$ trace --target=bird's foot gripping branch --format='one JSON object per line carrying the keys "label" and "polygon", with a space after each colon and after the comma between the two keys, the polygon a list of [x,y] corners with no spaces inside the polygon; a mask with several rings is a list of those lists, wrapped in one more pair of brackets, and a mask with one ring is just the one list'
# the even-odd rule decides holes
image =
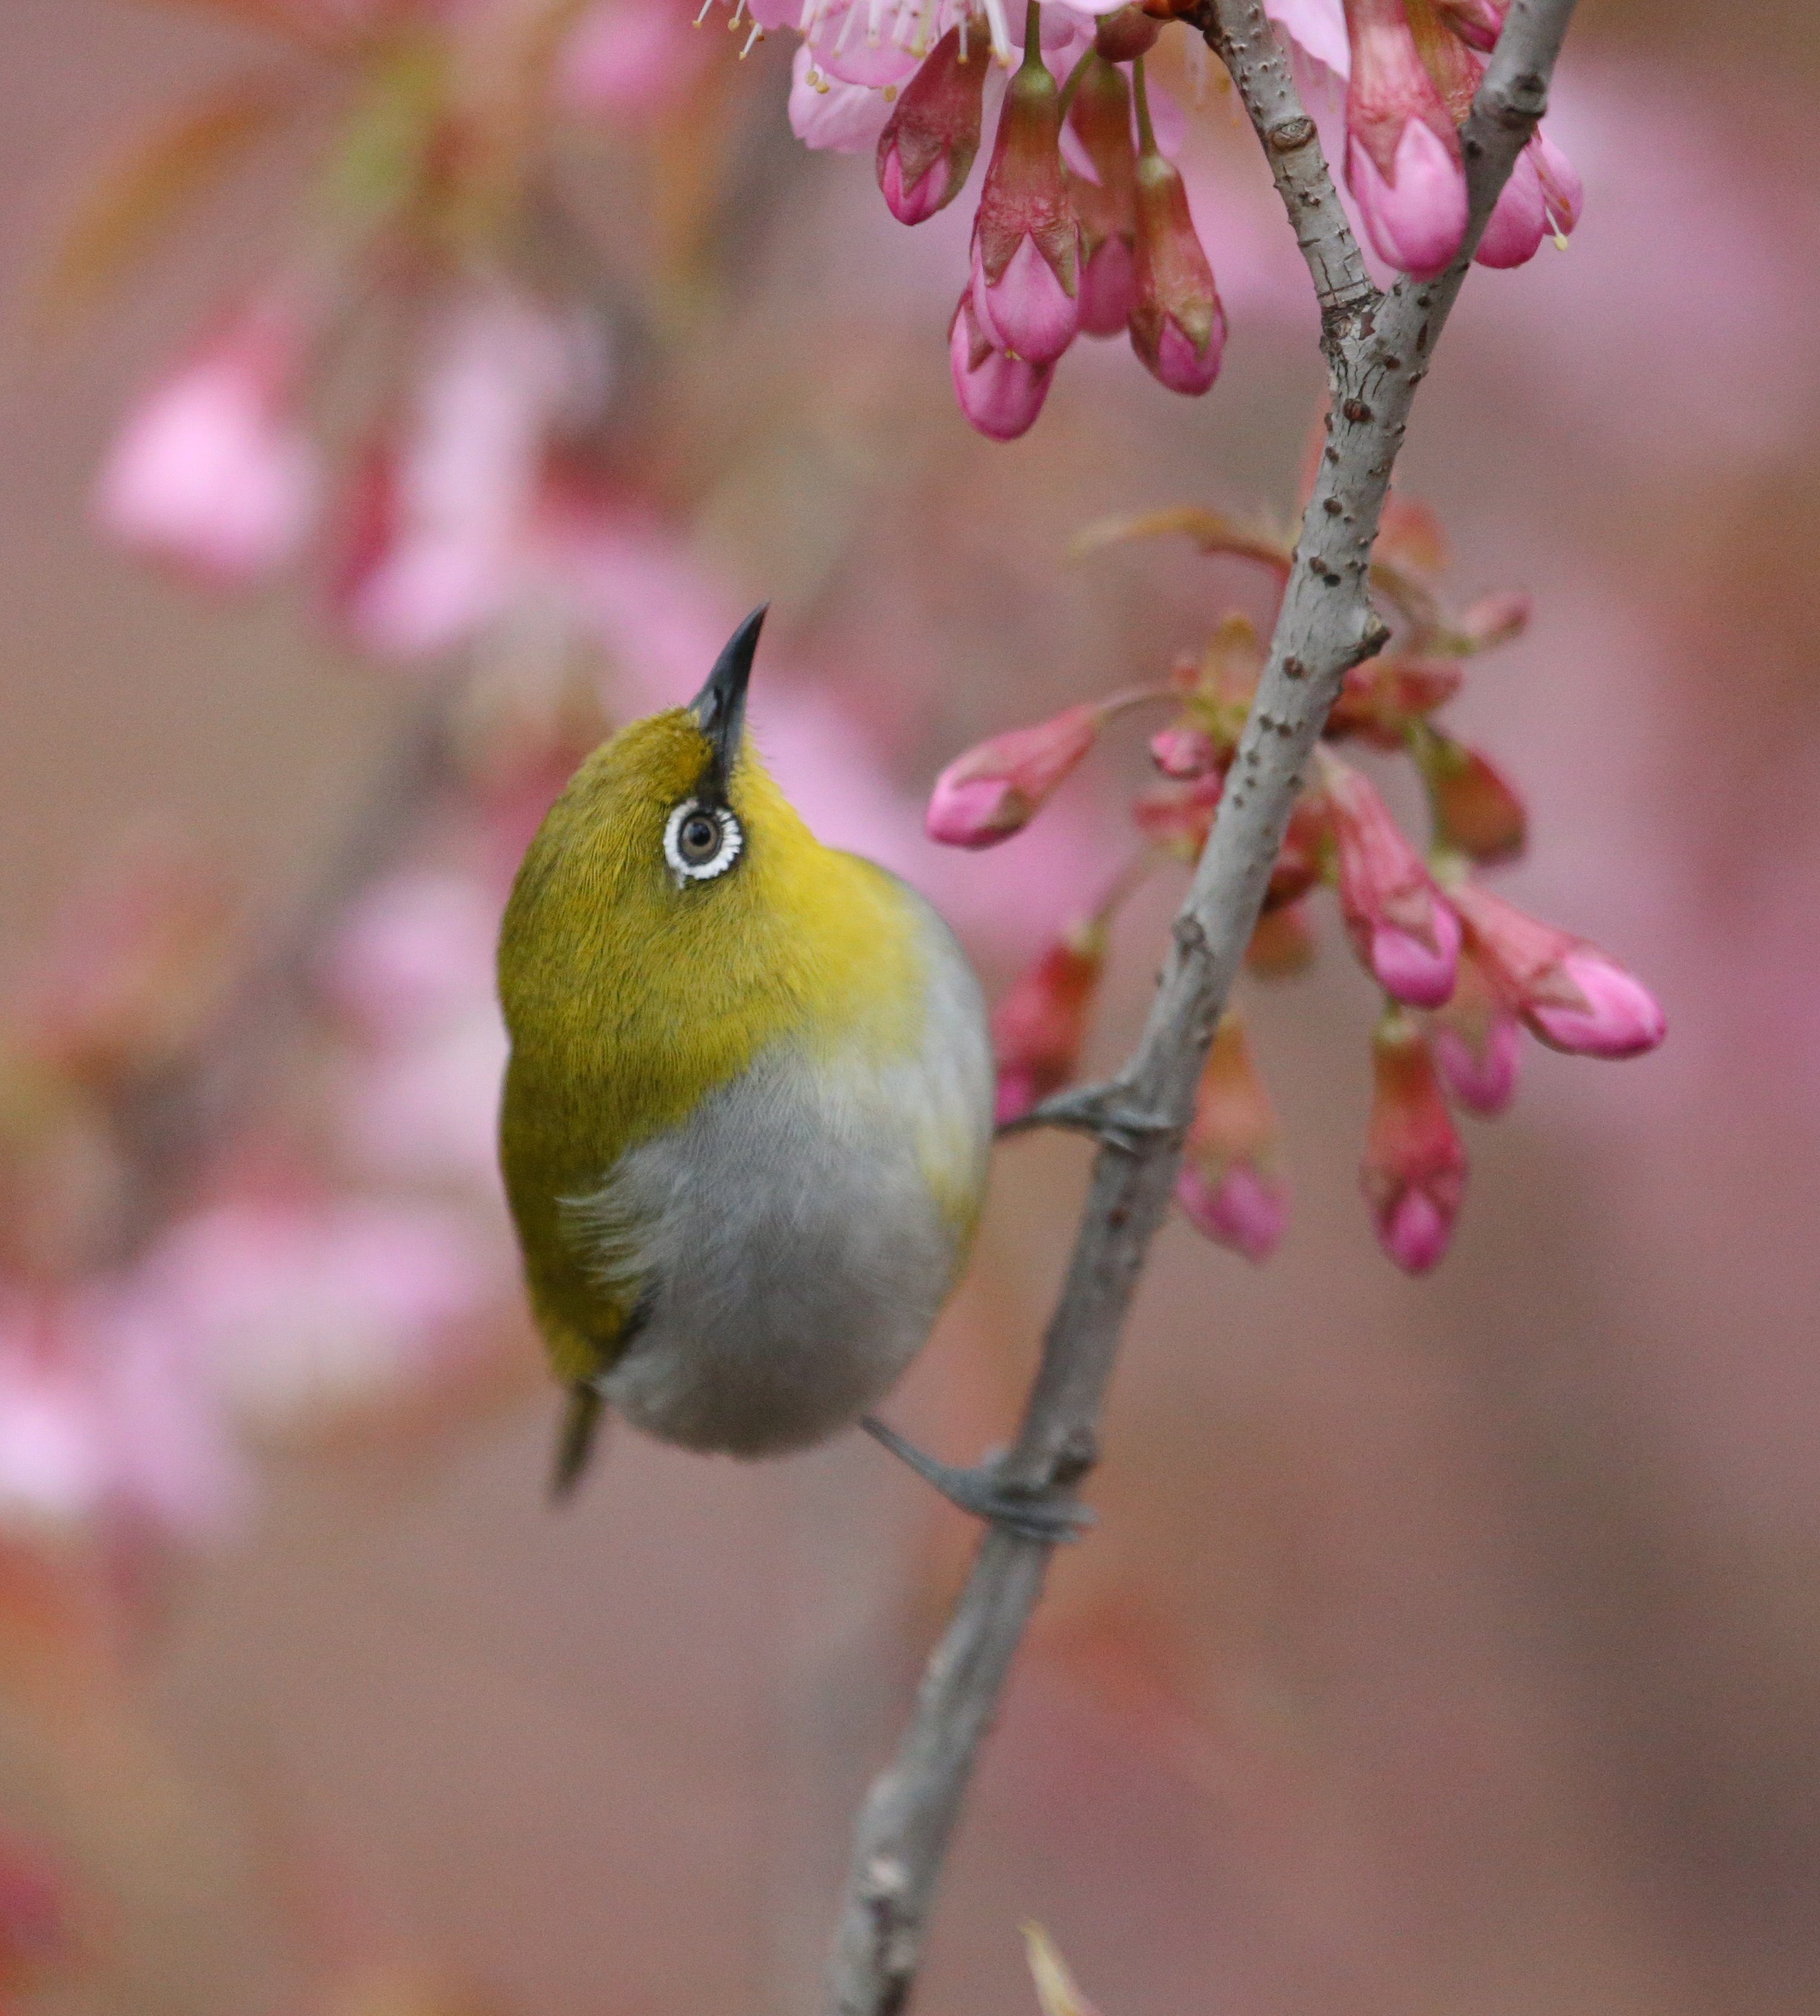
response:
{"label": "bird's foot gripping branch", "polygon": [[[1296,539],[1195,511],[1111,527],[1116,535],[1176,531],[1271,568],[1282,594],[1268,641],[1230,618],[1203,655],[1148,691],[1080,707],[968,752],[942,776],[930,808],[935,838],[987,846],[1025,823],[1117,714],[1153,704],[1158,784],[1133,806],[1142,846],[1094,913],[1068,927],[995,1018],[1001,1128],[1052,1121],[1100,1138],[1080,1231],[1020,1433],[998,1474],[1030,1492],[1063,1492],[1095,1435],[1124,1319],[1150,1241],[1174,1196],[1210,1237],[1259,1258],[1276,1244],[1286,1209],[1272,1114],[1228,998],[1239,971],[1293,972],[1311,956],[1309,897],[1333,886],[1351,945],[1385,996],[1371,1046],[1376,1097],[1362,1172],[1367,1202],[1386,1252],[1413,1272],[1440,1259],[1460,1204],[1466,1161],[1448,1105],[1494,1114],[1511,1097],[1520,1030],[1583,1055],[1626,1057],[1660,1040],[1662,1017],[1646,992],[1605,953],[1513,909],[1477,879],[1524,845],[1523,806],[1497,769],[1435,721],[1473,656],[1521,631],[1526,607],[1505,596],[1451,612],[1440,595],[1441,539],[1427,514],[1389,494],[1408,416],[1469,264],[1514,265],[1577,214],[1578,184],[1538,128],[1573,0],[1353,0],[1320,32],[1319,5],[1294,10],[1321,45],[1291,52],[1258,0],[1164,1],[1225,63],[1262,146],[1321,307],[1329,405]],[[1106,297],[1081,277],[1117,235],[1095,239],[1099,214],[1160,150],[1138,59],[1154,38],[1154,17],[1099,9],[1059,102],[1034,78],[1047,38],[1034,5],[975,229],[973,279],[956,315],[955,380],[963,409],[987,433],[1016,434],[1034,420],[1061,349]],[[974,1758],[1044,1579],[1050,1541],[998,1527],[987,1535],[924,1679],[910,1730],[861,1809],[827,1987],[832,2016],[892,2016],[912,1992],[931,1901]],[[1171,858],[1194,866],[1138,1048],[1109,1089],[1066,1091],[1117,909],[1140,874]],[[881,183],[911,222],[956,193],[974,126],[945,72],[917,69],[879,145]],[[1187,207],[1134,195],[1127,324],[1149,368],[1193,352]],[[1401,275],[1383,293],[1369,274],[1292,73],[1306,56],[1349,78],[1346,175],[1375,250]],[[1076,193],[1075,265],[1033,223],[1002,259],[1014,196],[1046,221],[1036,189],[1066,117],[1095,170],[1093,194]],[[1346,743],[1410,760],[1426,789],[1431,826],[1426,856],[1406,838],[1365,773],[1336,753]],[[1013,290],[1020,308],[1076,323],[1035,357],[1000,332]],[[953,111],[960,141],[912,153],[924,105]],[[839,4],[812,11],[804,70],[833,91],[819,49]],[[1110,107],[1130,63],[1139,118],[1130,143]],[[1146,332],[1171,301],[1176,320],[1168,348]]]}

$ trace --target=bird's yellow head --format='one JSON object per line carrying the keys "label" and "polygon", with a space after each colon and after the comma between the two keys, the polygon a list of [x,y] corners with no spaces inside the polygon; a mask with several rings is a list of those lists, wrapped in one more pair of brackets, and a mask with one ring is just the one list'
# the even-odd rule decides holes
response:
{"label": "bird's yellow head", "polygon": [[737,1074],[775,1037],[850,1036],[875,1016],[882,1045],[913,1041],[919,968],[901,891],[872,865],[820,846],[779,790],[744,736],[745,698],[764,609],[739,626],[693,702],[628,725],[586,758],[548,815],[522,864],[501,933],[499,991],[514,1046],[514,1067],[548,1075],[553,1096],[587,1104],[590,1128],[630,1139],[674,1122],[710,1087]]}

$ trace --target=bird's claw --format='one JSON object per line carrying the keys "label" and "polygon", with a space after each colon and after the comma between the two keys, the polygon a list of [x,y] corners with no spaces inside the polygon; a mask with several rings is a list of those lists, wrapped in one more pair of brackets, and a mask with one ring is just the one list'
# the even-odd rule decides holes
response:
{"label": "bird's claw", "polygon": [[1074,1088],[1041,1102],[1028,1113],[1001,1125],[997,1132],[1003,1135],[1048,1126],[1088,1133],[1115,1151],[1130,1155],[1138,1154],[1150,1139],[1179,1132],[1179,1124],[1170,1117],[1143,1109],[1131,1101],[1126,1087],[1116,1082]]}
{"label": "bird's claw", "polygon": [[1048,1546],[1075,1540],[1083,1530],[1095,1523],[1096,1515],[1066,1490],[1054,1485],[1030,1487],[1003,1479],[996,1457],[973,1467],[944,1463],[926,1454],[877,1417],[866,1417],[859,1425],[959,1508],[1020,1536]]}

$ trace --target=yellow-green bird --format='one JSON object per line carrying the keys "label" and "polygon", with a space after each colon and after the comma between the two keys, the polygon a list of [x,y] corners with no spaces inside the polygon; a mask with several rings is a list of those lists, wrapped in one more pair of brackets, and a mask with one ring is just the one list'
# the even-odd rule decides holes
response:
{"label": "yellow-green bird", "polygon": [[[984,1198],[991,1135],[994,1071],[979,985],[952,933],[921,896],[875,863],[819,844],[765,772],[743,732],[746,692],[764,609],[738,629],[693,702],[628,725],[586,758],[546,815],[520,866],[502,925],[498,981],[511,1045],[501,1117],[501,1160],[534,1315],[570,1401],[556,1480],[566,1490],[585,1463],[603,1405],[663,1441],[750,1458],[807,1447],[856,1422],[887,1392],[923,1343],[966,1258]],[[969,1509],[1054,1535],[1072,1517],[1000,1496],[989,1471],[950,1470],[869,1420],[871,1430]]]}

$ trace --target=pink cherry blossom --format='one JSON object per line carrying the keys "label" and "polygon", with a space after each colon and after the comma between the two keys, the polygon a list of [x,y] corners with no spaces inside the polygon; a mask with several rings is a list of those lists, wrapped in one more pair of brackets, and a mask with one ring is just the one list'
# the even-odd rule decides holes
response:
{"label": "pink cherry blossom", "polygon": [[941,772],[931,794],[926,823],[930,837],[945,844],[977,848],[998,844],[1023,828],[1093,746],[1104,718],[1102,709],[1083,704],[1041,723],[1001,735],[967,751]]}
{"label": "pink cherry blossom", "polygon": [[295,314],[279,302],[268,301],[236,316],[141,400],[116,437],[98,479],[93,509],[102,530],[129,545],[223,584],[249,581],[269,572],[295,554],[312,524],[319,492],[318,455],[296,412],[295,395],[306,337]]}
{"label": "pink cherry blossom", "polygon": [[799,46],[793,57],[788,113],[791,129],[797,139],[811,149],[840,153],[860,153],[875,146],[889,117],[891,109],[879,91],[868,85],[833,80],[817,67],[807,44]]}
{"label": "pink cherry blossom", "polygon": [[1282,26],[1306,53],[1343,80],[1350,74],[1351,59],[1345,14],[1341,0],[1265,0],[1265,12]]}
{"label": "pink cherry blossom", "polygon": [[971,256],[973,305],[981,333],[1003,350],[1036,367],[1052,364],[1066,349],[1078,329],[1079,232],[1059,154],[1059,92],[1038,50],[1031,48],[1008,85],[975,220]]}

